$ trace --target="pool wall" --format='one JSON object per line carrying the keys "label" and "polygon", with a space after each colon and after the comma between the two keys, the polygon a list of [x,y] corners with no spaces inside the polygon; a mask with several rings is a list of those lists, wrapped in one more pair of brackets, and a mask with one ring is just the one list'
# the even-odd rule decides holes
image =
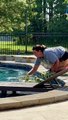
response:
{"label": "pool wall", "polygon": [[[20,66],[21,64],[25,64],[33,67],[34,65],[34,61],[35,63],[36,57],[33,55],[0,55],[0,64],[2,61],[2,65],[3,63],[6,64],[4,63],[9,64],[17,64],[18,67],[18,63]],[[40,66],[37,71],[43,73],[44,71],[48,71],[43,67],[45,66],[40,65]]]}
{"label": "pool wall", "polygon": [[30,63],[34,63],[36,58],[35,56],[31,55],[0,55],[0,61],[13,61],[17,62]]}

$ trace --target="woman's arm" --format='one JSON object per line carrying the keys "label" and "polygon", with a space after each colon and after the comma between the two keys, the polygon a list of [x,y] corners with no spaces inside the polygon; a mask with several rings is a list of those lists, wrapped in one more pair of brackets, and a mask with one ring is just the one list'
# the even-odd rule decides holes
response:
{"label": "woman's arm", "polygon": [[30,75],[34,74],[37,70],[39,66],[40,65],[35,65],[28,73],[28,75]]}

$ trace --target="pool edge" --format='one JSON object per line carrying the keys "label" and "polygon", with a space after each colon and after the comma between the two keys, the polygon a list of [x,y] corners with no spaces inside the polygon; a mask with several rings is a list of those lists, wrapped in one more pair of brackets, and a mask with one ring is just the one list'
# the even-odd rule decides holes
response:
{"label": "pool edge", "polygon": [[[0,111],[5,110],[11,109],[15,109],[27,107],[39,105],[41,105],[46,104],[44,105],[49,104],[50,104],[62,101],[68,100],[68,89],[67,91],[68,87],[68,86],[66,86],[62,88],[59,88],[55,90],[47,92],[44,92],[36,94],[24,96],[15,97],[5,98],[1,98],[0,101]],[[65,87],[66,89],[66,90],[65,92]]]}

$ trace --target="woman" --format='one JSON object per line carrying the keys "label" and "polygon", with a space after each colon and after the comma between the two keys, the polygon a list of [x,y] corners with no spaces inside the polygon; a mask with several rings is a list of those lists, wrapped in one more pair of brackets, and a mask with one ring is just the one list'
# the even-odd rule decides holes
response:
{"label": "woman", "polygon": [[44,60],[46,64],[47,62],[48,66],[50,63],[51,66],[50,71],[55,72],[57,72],[64,69],[64,68],[68,66],[68,52],[64,50],[66,49],[61,46],[49,48],[45,47],[47,46],[41,45],[37,45],[32,48],[33,52],[33,53],[37,58],[34,66],[28,73],[29,75],[34,74],[37,70],[40,64],[42,63],[40,62]]}

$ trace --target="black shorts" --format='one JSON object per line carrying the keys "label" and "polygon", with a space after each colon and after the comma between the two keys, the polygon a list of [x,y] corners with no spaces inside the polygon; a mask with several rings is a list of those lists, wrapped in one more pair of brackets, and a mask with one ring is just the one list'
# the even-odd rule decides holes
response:
{"label": "black shorts", "polygon": [[59,59],[61,63],[63,61],[64,61],[68,59],[68,52],[66,51],[63,56]]}

